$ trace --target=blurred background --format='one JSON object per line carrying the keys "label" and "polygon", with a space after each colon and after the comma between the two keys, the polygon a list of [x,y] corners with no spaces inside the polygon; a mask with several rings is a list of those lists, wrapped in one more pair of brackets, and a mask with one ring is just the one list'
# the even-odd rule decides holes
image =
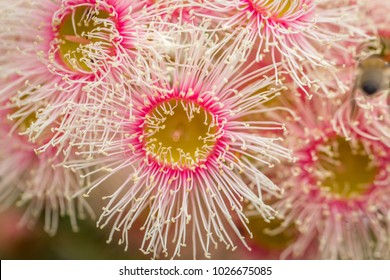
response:
{"label": "blurred background", "polygon": [[61,259],[81,260],[86,259],[90,260],[107,259],[148,259],[138,249],[140,240],[131,239],[128,252],[124,252],[124,248],[114,243],[110,244],[105,243],[108,235],[105,231],[97,229],[95,223],[89,220],[85,220],[79,221],[79,232],[73,232],[68,219],[65,217],[60,220],[59,229],[57,233],[53,238],[43,231],[43,222],[39,220],[35,228],[29,229],[18,226],[18,222],[23,214],[23,209],[17,208],[12,208],[0,214],[0,259],[52,259],[56,260]]}

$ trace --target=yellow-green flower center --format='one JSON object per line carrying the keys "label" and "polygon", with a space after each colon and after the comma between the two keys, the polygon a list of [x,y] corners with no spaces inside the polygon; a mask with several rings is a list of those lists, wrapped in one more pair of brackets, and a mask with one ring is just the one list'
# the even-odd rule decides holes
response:
{"label": "yellow-green flower center", "polygon": [[36,114],[34,113],[29,114],[26,118],[17,120],[17,121],[19,124],[18,128],[20,132],[25,132],[30,126],[33,123],[37,120]]}
{"label": "yellow-green flower center", "polygon": [[72,70],[77,71],[82,70],[88,72],[92,72],[92,66],[99,62],[98,60],[103,59],[112,52],[112,45],[110,35],[112,32],[114,27],[111,21],[107,20],[110,16],[108,12],[103,10],[99,10],[94,7],[83,5],[75,8],[69,13],[64,16],[62,20],[58,24],[58,34],[57,38],[59,43],[59,56],[65,65]]}
{"label": "yellow-green flower center", "polygon": [[319,167],[318,171],[320,175],[322,188],[339,197],[344,198],[348,198],[357,197],[365,193],[373,182],[378,171],[378,167],[373,160],[372,154],[370,156],[360,143],[353,145],[342,138],[335,139],[332,139],[322,146],[319,155]]}
{"label": "yellow-green flower center", "polygon": [[[282,250],[288,247],[295,239],[297,234],[297,230],[292,226],[285,228],[282,230],[279,229],[283,221],[279,219],[272,220],[268,223],[263,220],[265,219],[258,219],[252,218],[250,223],[254,241],[259,246],[264,249],[273,250]],[[274,230],[278,229],[277,231]]]}
{"label": "yellow-green flower center", "polygon": [[188,168],[193,168],[202,164],[213,150],[218,136],[218,128],[215,119],[212,114],[200,105],[192,101],[176,100],[171,100],[158,104],[146,117],[144,130],[145,140],[145,145],[147,153],[160,163],[171,167]]}

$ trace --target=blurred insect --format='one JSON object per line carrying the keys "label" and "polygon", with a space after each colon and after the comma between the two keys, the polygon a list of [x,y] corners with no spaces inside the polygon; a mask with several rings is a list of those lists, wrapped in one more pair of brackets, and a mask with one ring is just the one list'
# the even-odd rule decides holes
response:
{"label": "blurred insect", "polygon": [[358,90],[366,97],[372,97],[376,95],[384,90],[386,90],[389,95],[390,85],[390,40],[388,39],[381,38],[381,42],[380,53],[371,55],[366,58],[361,60],[358,66],[358,70],[355,81],[352,91],[351,96],[351,117],[355,115],[356,111],[356,93]]}

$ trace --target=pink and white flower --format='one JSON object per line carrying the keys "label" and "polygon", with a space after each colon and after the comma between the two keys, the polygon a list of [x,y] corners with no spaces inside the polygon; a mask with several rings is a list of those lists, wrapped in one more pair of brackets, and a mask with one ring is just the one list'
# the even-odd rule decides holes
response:
{"label": "pink and white flower", "polygon": [[[19,206],[26,206],[25,212],[20,221],[21,225],[30,227],[34,226],[38,219],[44,215],[44,229],[48,234],[53,235],[56,233],[60,217],[68,216],[72,227],[76,232],[78,228],[77,219],[83,219],[88,216],[93,218],[94,214],[83,196],[73,196],[88,184],[88,178],[80,178],[87,170],[81,170],[73,171],[59,166],[64,159],[63,154],[58,154],[58,150],[53,146],[44,153],[37,155],[36,150],[39,144],[33,144],[28,141],[27,137],[10,132],[14,125],[6,119],[5,111],[1,111],[1,116],[0,137],[0,209],[5,210],[15,203]],[[28,125],[20,122],[17,127],[24,130]],[[69,158],[75,158],[73,155]]]}
{"label": "pink and white flower", "polygon": [[[337,99],[329,99],[316,96],[309,102],[299,94],[295,95],[290,94],[285,105],[296,113],[291,117],[284,116],[286,127],[289,132],[285,140],[294,148],[296,161],[293,165],[286,164],[285,168],[276,169],[272,179],[286,190],[281,199],[273,204],[280,217],[284,219],[283,227],[295,225],[300,232],[298,239],[283,253],[287,256],[301,257],[308,250],[313,242],[318,243],[318,257],[324,259],[357,259],[388,258],[388,251],[389,237],[388,233],[390,206],[389,202],[390,192],[390,150],[383,142],[365,137],[351,130],[348,141],[344,138],[344,134],[340,127],[334,124],[335,113],[342,102]],[[349,119],[344,119],[344,127],[348,127]],[[281,116],[274,115],[273,119],[278,120]]]}
{"label": "pink and white flower", "polygon": [[[1,103],[8,102],[6,108],[16,109],[10,118],[21,119],[36,113],[36,119],[25,132],[34,143],[49,126],[54,131],[53,139],[39,149],[44,151],[51,145],[63,144],[70,139],[63,129],[71,127],[81,133],[97,122],[96,115],[101,109],[101,105],[115,95],[121,96],[136,84],[147,85],[154,82],[157,73],[148,59],[155,58],[156,52],[153,47],[153,39],[143,35],[149,29],[157,28],[158,24],[153,18],[153,9],[145,7],[147,1],[117,0],[72,0],[8,1],[2,0],[0,38],[2,42],[0,49],[3,54],[0,60],[1,85],[0,96]],[[79,118],[80,111],[85,111],[87,106],[91,115],[84,119]],[[98,92],[100,100],[96,98]]]}
{"label": "pink and white flower", "polygon": [[[144,216],[142,229],[145,233],[141,246],[142,251],[156,258],[161,251],[166,256],[179,257],[184,246],[190,243],[194,258],[198,256],[197,247],[201,247],[205,257],[210,257],[210,247],[222,243],[228,248],[237,248],[230,234],[241,237],[242,243],[246,244],[236,224],[241,224],[247,230],[244,207],[248,202],[265,220],[273,215],[273,210],[262,201],[262,192],[276,194],[280,190],[254,165],[260,163],[263,169],[271,167],[282,158],[291,159],[288,150],[278,145],[279,138],[272,138],[261,134],[263,130],[283,130],[283,126],[275,122],[251,121],[251,114],[261,115],[263,110],[257,110],[257,105],[267,101],[279,93],[281,89],[276,87],[272,66],[244,74],[253,63],[245,64],[246,49],[237,46],[236,33],[222,40],[231,40],[231,44],[216,43],[214,34],[195,29],[176,33],[173,61],[161,63],[160,67],[169,75],[155,87],[141,88],[138,94],[133,93],[132,116],[127,102],[116,101],[106,105],[102,131],[112,130],[114,137],[104,143],[91,139],[95,143],[96,151],[94,158],[69,162],[70,167],[78,168],[98,165],[109,174],[100,177],[92,184],[91,191],[114,174],[125,171],[128,175],[112,194],[106,197],[108,202],[98,222],[99,227],[112,226],[109,242],[119,230],[120,243],[128,244],[133,224]],[[173,249],[168,249],[170,239],[173,243]],[[81,146],[86,140],[82,139]]]}
{"label": "pink and white flower", "polygon": [[356,5],[341,5],[339,1],[328,1],[302,0],[298,1],[242,0],[227,0],[213,1],[192,1],[204,9],[194,11],[195,16],[209,18],[221,24],[226,30],[241,28],[248,35],[243,38],[243,43],[252,45],[256,60],[276,64],[281,61],[283,68],[287,70],[289,79],[291,79],[308,94],[310,87],[317,88],[322,86],[320,75],[316,75],[317,70],[325,70],[332,80],[338,84],[340,88],[346,90],[346,88],[337,77],[337,72],[338,56],[352,55],[356,46],[369,38],[363,29]]}

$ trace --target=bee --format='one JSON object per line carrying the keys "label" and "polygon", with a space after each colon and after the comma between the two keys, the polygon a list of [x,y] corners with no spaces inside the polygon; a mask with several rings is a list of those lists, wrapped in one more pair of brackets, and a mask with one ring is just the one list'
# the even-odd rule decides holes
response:
{"label": "bee", "polygon": [[361,60],[358,65],[358,69],[351,95],[351,117],[356,113],[356,102],[355,97],[358,90],[362,93],[364,97],[372,97],[376,95],[384,90],[390,90],[390,41],[383,38],[381,38],[381,45],[380,50],[378,54],[373,54]]}

